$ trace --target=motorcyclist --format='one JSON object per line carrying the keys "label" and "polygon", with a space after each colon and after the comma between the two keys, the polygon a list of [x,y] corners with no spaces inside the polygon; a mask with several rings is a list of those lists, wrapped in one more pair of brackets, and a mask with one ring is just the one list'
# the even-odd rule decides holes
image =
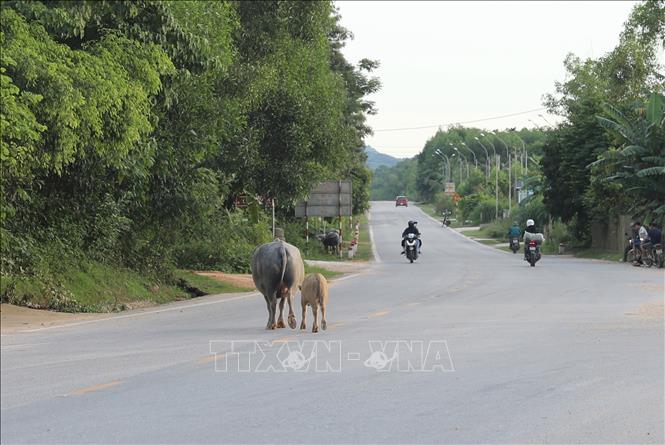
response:
{"label": "motorcyclist", "polygon": [[509,228],[508,232],[508,236],[509,240],[513,239],[514,238],[519,238],[521,233],[521,229],[516,221],[514,221],[512,226]]}
{"label": "motorcyclist", "polygon": [[662,232],[660,228],[660,225],[656,223],[651,223],[650,225],[649,223],[648,235],[653,245],[660,244],[662,243]]}
{"label": "motorcyclist", "polygon": [[402,250],[401,254],[405,254],[405,248],[404,250],[405,242],[405,237],[410,233],[415,234],[418,239],[418,252],[420,255],[421,245],[422,247],[422,242],[419,237],[420,237],[420,233],[417,227],[417,221],[410,220],[408,223],[408,227],[403,231],[402,236],[401,247],[402,245]]}
{"label": "motorcyclist", "polygon": [[635,221],[632,225],[634,231],[638,232],[634,242],[636,250],[639,255],[635,262],[634,261],[634,265],[638,266],[642,264],[642,257],[645,253],[644,249],[644,245],[650,245],[650,240],[648,232],[646,228],[642,225],[640,221]]}
{"label": "motorcyclist", "polygon": [[535,227],[535,223],[533,219],[528,219],[526,223],[526,226],[524,236],[524,261],[528,261],[527,253],[528,247],[527,233],[534,234],[539,233]]}

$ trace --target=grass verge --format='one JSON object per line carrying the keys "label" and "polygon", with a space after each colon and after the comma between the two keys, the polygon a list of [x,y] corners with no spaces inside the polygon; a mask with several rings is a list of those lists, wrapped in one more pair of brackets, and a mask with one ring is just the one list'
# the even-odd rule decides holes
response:
{"label": "grass verge", "polygon": [[368,261],[372,259],[371,244],[369,237],[369,232],[367,216],[368,215],[364,214],[359,216],[354,216],[354,224],[359,222],[359,241],[356,253],[352,260],[348,259],[347,249],[352,238],[352,232],[349,228],[348,219],[345,218],[345,223],[343,237],[343,249],[341,258],[337,255],[330,254],[323,248],[322,243],[315,238],[310,238],[309,243],[305,245],[300,245],[300,249],[304,259],[308,260],[329,261]]}
{"label": "grass verge", "polygon": [[613,261],[620,261],[622,258],[622,253],[611,252],[594,250],[595,249],[587,249],[585,250],[581,250],[573,253],[574,257],[589,259],[595,259]]}
{"label": "grass verge", "polygon": [[185,270],[177,270],[175,274],[179,287],[186,289],[190,293],[198,296],[203,295],[242,292],[249,292],[254,290],[253,288],[241,287],[229,283],[205,276],[197,274],[193,272]]}
{"label": "grass verge", "polygon": [[19,276],[1,275],[0,280],[0,294],[2,302],[38,309],[44,309],[65,312],[115,312],[133,308],[149,306],[187,299],[202,295],[233,292],[240,292],[248,290],[182,270],[175,270],[173,283],[160,283],[131,270],[90,261],[83,261],[75,266],[70,266],[55,275],[41,276]]}
{"label": "grass verge", "polygon": [[312,266],[305,263],[305,274],[316,273],[321,273],[325,278],[329,280],[338,276],[342,275],[342,273],[333,271],[317,266]]}

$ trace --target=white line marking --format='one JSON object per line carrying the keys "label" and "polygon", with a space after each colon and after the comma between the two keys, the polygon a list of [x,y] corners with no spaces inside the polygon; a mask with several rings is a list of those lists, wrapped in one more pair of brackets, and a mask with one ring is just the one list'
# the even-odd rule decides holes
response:
{"label": "white line marking", "polygon": [[[149,311],[133,313],[77,322],[59,325],[26,330],[18,331],[11,334],[2,334],[3,337],[17,334],[37,332],[61,328],[71,327],[112,320],[116,320],[130,318],[167,312],[217,304],[245,299],[262,295],[258,292],[253,292],[249,294],[213,301],[204,302],[182,305]],[[362,273],[346,275],[332,280],[333,283],[356,277],[362,275]],[[1,348],[6,350],[6,345]]]}
{"label": "white line marking", "polygon": [[380,256],[379,255],[375,245],[373,232],[371,224],[371,213],[369,210],[368,212],[367,218],[368,222],[368,230],[371,246],[373,256],[376,263],[381,263],[382,261]]}
{"label": "white line marking", "polygon": [[[448,227],[451,232],[459,236],[468,241],[470,241],[479,245],[492,251],[507,254],[511,253],[503,250],[492,247],[493,246],[486,245],[475,240],[452,228]],[[441,225],[441,222],[437,220],[425,212],[420,208],[416,206],[417,209],[425,216],[430,219],[438,225]]]}
{"label": "white line marking", "polygon": [[66,324],[26,330],[16,332],[15,334],[27,333],[69,327],[78,326],[93,323],[129,318],[133,318],[141,316],[186,309],[217,304],[245,299],[261,295],[259,292],[253,292],[249,294],[225,299],[220,300],[189,304],[190,305],[182,305],[149,311],[115,316]]}

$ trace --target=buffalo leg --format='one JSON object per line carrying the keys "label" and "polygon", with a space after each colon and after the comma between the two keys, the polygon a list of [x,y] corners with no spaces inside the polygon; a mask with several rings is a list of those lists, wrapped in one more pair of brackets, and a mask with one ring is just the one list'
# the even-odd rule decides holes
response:
{"label": "buffalo leg", "polygon": [[270,298],[269,297],[265,297],[269,314],[268,322],[266,328],[266,329],[270,330],[275,329],[275,323],[276,303],[276,299],[274,296]]}
{"label": "buffalo leg", "polygon": [[283,311],[285,302],[285,298],[283,297],[284,298],[280,298],[279,305],[279,317],[276,326],[278,328],[285,328],[285,326],[283,318]]}

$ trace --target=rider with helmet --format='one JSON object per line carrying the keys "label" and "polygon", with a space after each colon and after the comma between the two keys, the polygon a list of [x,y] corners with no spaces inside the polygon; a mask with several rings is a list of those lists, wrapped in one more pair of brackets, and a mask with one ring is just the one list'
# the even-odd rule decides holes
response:
{"label": "rider with helmet", "polygon": [[527,233],[534,234],[538,233],[537,229],[536,229],[534,220],[532,219],[528,219],[526,223],[526,227],[524,235],[524,261],[528,261],[527,255],[528,243],[527,237]]}
{"label": "rider with helmet", "polygon": [[420,255],[420,250],[422,245],[422,241],[420,239],[420,233],[417,227],[417,221],[411,220],[408,223],[408,227],[403,231],[402,236],[401,247],[402,245],[402,250],[401,254],[405,254],[404,246],[405,244],[405,237],[410,233],[415,234],[418,239],[418,252]]}

